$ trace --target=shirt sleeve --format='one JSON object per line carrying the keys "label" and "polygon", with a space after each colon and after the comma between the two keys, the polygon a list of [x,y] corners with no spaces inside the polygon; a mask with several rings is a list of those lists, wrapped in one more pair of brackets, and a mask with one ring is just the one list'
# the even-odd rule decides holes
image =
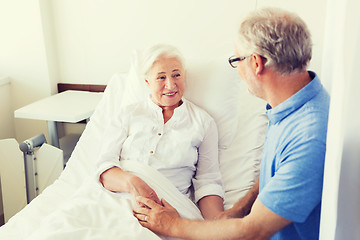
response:
{"label": "shirt sleeve", "polygon": [[105,171],[113,167],[120,167],[119,159],[120,157],[122,147],[127,137],[127,132],[124,126],[124,121],[122,121],[120,117],[111,121],[110,123],[106,128],[103,136],[102,141],[99,157],[97,162],[96,179],[99,182],[100,175]]}
{"label": "shirt sleeve", "polygon": [[215,122],[211,119],[210,123],[207,128],[205,132],[204,138],[201,144],[198,149],[198,160],[196,173],[192,181],[193,181],[195,202],[197,202],[202,198],[209,195],[217,195],[223,198],[224,197],[224,193],[222,185],[220,169],[219,170],[218,151],[218,135],[217,128]]}
{"label": "shirt sleeve", "polygon": [[279,166],[274,166],[276,170],[274,175],[261,191],[258,198],[266,207],[278,215],[294,222],[304,222],[310,214],[321,202],[323,177],[326,142],[326,136],[318,138],[302,134],[293,139],[284,147],[279,155],[280,161]]}

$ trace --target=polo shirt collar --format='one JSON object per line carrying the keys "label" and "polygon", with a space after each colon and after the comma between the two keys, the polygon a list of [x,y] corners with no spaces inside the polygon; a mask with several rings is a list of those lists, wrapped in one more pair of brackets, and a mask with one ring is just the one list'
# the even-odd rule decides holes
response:
{"label": "polo shirt collar", "polygon": [[317,95],[322,87],[322,85],[317,75],[313,72],[309,71],[308,73],[313,80],[305,86],[292,96],[274,108],[267,104],[266,109],[267,109],[266,113],[269,119],[269,124],[271,125],[275,124],[279,122],[298,109],[311,99]]}

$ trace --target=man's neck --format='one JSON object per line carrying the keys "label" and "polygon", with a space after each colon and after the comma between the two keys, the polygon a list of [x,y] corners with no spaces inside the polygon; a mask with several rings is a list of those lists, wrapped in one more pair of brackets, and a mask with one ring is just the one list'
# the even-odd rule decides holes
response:
{"label": "man's neck", "polygon": [[308,73],[308,72],[295,73],[290,75],[281,75],[273,72],[269,79],[267,87],[267,93],[264,99],[271,105],[272,109],[292,96],[300,90],[305,86],[312,80]]}

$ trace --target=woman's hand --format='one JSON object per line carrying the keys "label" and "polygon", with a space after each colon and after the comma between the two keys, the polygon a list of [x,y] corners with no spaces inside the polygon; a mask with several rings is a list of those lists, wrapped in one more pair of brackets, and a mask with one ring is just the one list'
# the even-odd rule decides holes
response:
{"label": "woman's hand", "polygon": [[100,176],[100,181],[105,188],[110,191],[117,192],[129,192],[136,200],[136,197],[140,196],[148,198],[161,205],[161,202],[154,190],[146,183],[140,178],[128,172],[124,171],[118,167],[113,167],[103,172]]}
{"label": "woman's hand", "polygon": [[[156,193],[151,187],[140,178],[136,176],[132,175],[130,178],[128,185],[129,185],[128,189],[129,192],[134,198],[135,199],[140,196],[143,197],[153,200],[156,203],[161,205],[161,202]],[[144,207],[144,205],[140,204],[141,207]],[[137,201],[136,202],[139,204]]]}

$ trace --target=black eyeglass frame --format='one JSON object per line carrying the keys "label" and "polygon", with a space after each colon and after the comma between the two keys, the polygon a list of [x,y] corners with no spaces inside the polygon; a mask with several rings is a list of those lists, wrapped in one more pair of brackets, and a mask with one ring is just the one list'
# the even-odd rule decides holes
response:
{"label": "black eyeglass frame", "polygon": [[237,62],[239,62],[244,60],[248,57],[236,57],[236,59],[234,54],[233,56],[229,57],[228,61],[231,66],[231,67],[236,68],[237,68],[237,63],[236,65],[232,63]]}

